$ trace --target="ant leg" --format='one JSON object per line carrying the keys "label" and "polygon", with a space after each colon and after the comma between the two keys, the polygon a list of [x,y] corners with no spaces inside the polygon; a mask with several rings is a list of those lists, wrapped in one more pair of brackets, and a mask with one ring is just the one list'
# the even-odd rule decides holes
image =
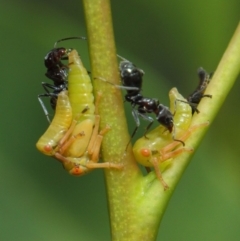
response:
{"label": "ant leg", "polygon": [[49,114],[45,105],[41,98],[42,97],[51,97],[51,95],[49,94],[39,94],[38,96],[38,100],[42,108],[47,119],[50,124],[51,122],[51,121],[49,117]]}
{"label": "ant leg", "polygon": [[140,125],[139,114],[139,113],[136,109],[132,109],[132,115],[136,124],[135,130],[133,132],[131,136],[131,140],[133,138],[137,131]]}
{"label": "ant leg", "polygon": [[138,113],[138,115],[139,115],[145,120],[150,122],[146,128],[144,135],[144,136],[147,140],[148,138],[146,135],[148,131],[151,127],[154,121],[154,119],[152,117],[145,115],[141,113]]}
{"label": "ant leg", "polygon": [[197,104],[193,103],[189,103],[190,107],[191,105],[192,111],[192,113],[193,115],[195,111],[198,115],[200,112],[197,108]]}
{"label": "ant leg", "polygon": [[134,109],[132,110],[132,114],[136,124],[136,126],[127,145],[126,147],[126,151],[132,139],[136,133],[140,125],[140,123],[139,116],[140,116],[145,120],[149,121],[150,122],[146,129],[144,134],[145,138],[147,138],[148,139],[146,135],[146,134],[152,125],[154,120],[149,116],[147,116],[139,112],[138,110]]}
{"label": "ant leg", "polygon": [[202,98],[205,97],[212,98],[212,95],[206,94],[207,95],[203,95]]}
{"label": "ant leg", "polygon": [[[193,151],[192,149],[188,148],[181,148],[177,150],[174,150],[174,148],[175,148],[179,145],[179,141],[173,141],[173,142],[166,146],[160,150],[160,156],[161,161],[163,161],[176,156],[177,155],[178,155],[184,151],[189,151],[189,152]],[[201,127],[205,127],[209,125],[209,122],[206,122],[196,125],[193,126],[188,129],[179,139],[180,140],[183,142],[189,138],[192,133],[193,132],[199,128]],[[172,151],[173,150],[175,151]]]}
{"label": "ant leg", "polygon": [[149,139],[146,135],[148,131],[151,127],[153,123],[153,122],[154,121],[150,122],[146,128],[144,135],[145,138],[148,139]]}
{"label": "ant leg", "polygon": [[[192,113],[197,112],[198,115],[200,112],[197,108],[198,103],[195,103],[189,102],[189,104],[191,107],[193,111],[194,112]],[[200,98],[199,103],[201,99],[205,97],[212,98],[212,95],[211,95],[205,94],[207,95],[202,95]]]}
{"label": "ant leg", "polygon": [[41,105],[45,115],[49,123],[51,123],[49,116],[49,114],[46,107],[41,98],[42,97],[55,97],[57,100],[57,95],[54,93],[49,92],[48,88],[55,90],[53,89],[57,88],[53,85],[45,82],[40,83],[42,84],[42,86],[46,92],[45,94],[39,94],[38,96],[38,100],[40,104]]}
{"label": "ant leg", "polygon": [[181,140],[175,138],[175,125],[173,128],[172,134],[172,138],[173,140],[178,142],[182,144],[184,147],[185,145],[185,143]]}
{"label": "ant leg", "polygon": [[49,88],[53,90],[57,89],[55,88],[57,87],[53,85],[45,82],[40,83],[42,84],[42,86],[46,92],[50,95],[51,95],[51,91],[50,93],[48,89]]}
{"label": "ant leg", "polygon": [[132,109],[132,114],[136,124],[136,126],[132,134],[131,135],[129,142],[128,142],[126,147],[125,152],[127,151],[128,147],[131,142],[132,139],[136,133],[140,125],[140,121],[138,115],[139,114],[137,110],[136,109]]}
{"label": "ant leg", "polygon": [[198,115],[200,112],[197,108],[198,104],[199,103],[196,103],[188,101],[179,100],[177,101],[181,101],[181,102],[189,104],[189,105],[192,109],[192,113],[193,115],[195,111]]}
{"label": "ant leg", "polygon": [[176,104],[176,101],[179,101],[187,104],[190,105],[191,109],[192,107],[193,113],[196,112],[197,112],[198,115],[200,112],[197,108],[197,106],[198,104],[187,101],[182,100],[178,99],[176,99],[175,102]]}
{"label": "ant leg", "polygon": [[133,137],[136,133],[139,127],[140,126],[136,126],[132,134],[131,135],[129,142],[127,144],[125,151],[127,151],[129,144],[130,144]]}

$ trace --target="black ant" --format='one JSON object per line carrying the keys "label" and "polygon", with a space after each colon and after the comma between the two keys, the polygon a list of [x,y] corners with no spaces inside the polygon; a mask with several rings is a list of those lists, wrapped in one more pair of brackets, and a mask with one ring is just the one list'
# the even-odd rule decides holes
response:
{"label": "black ant", "polygon": [[[141,91],[142,83],[143,79],[144,71],[136,67],[134,64],[118,55],[118,56],[124,60],[120,62],[119,69],[121,78],[124,90],[125,88],[127,92],[125,96],[125,100],[131,103],[132,109],[132,114],[136,124],[136,126],[131,136],[131,140],[136,133],[140,125],[139,116],[146,120],[150,122],[146,129],[144,136],[147,138],[146,134],[152,125],[155,119],[145,114],[150,113],[154,113],[158,122],[168,129],[168,131],[172,134],[174,125],[173,119],[173,115],[170,111],[169,108],[159,103],[159,100],[154,98],[150,98],[142,96]],[[173,132],[173,140],[181,142],[184,146],[184,143],[180,140],[175,140]]]}
{"label": "black ant", "polygon": [[[53,84],[45,83],[47,82],[42,82],[42,85],[46,93],[38,95],[38,99],[49,122],[50,122],[49,115],[49,114],[41,98],[42,97],[51,97],[50,99],[50,103],[53,109],[57,108],[56,107],[57,98],[59,93],[64,90],[67,90],[67,71],[68,67],[66,65],[62,64],[61,60],[66,59],[68,51],[70,51],[64,48],[54,48],[48,53],[47,54],[44,59],[45,66],[47,67],[47,71],[45,74],[49,79],[53,80]],[[53,90],[51,93],[49,89]]]}
{"label": "black ant", "polygon": [[47,54],[44,59],[44,63],[47,69],[45,76],[52,80],[54,84],[45,83],[47,82],[42,82],[42,85],[46,93],[38,95],[38,99],[49,122],[50,122],[49,114],[41,98],[44,97],[50,97],[50,103],[52,108],[55,109],[58,96],[58,95],[61,91],[69,89],[68,88],[67,78],[68,72],[68,66],[62,63],[61,61],[63,60],[67,60],[68,58],[68,54],[73,50],[71,49],[67,49],[63,47],[58,48],[56,47],[59,42],[72,39],[81,39],[86,40],[86,38],[84,37],[71,37],[67,38],[61,39],[54,44],[54,48],[50,51]]}
{"label": "black ant", "polygon": [[187,100],[192,108],[192,115],[195,111],[198,113],[199,113],[199,109],[198,111],[197,106],[200,102],[203,97],[213,98],[212,97],[212,95],[207,94],[205,95],[204,93],[209,83],[212,76],[212,74],[208,74],[201,66],[198,70],[199,82],[199,84],[196,89],[192,94],[188,96]]}
{"label": "black ant", "polygon": [[[141,90],[144,72],[144,71],[138,68],[131,62],[118,55],[122,60],[119,65],[119,69],[122,83],[122,86],[112,84],[116,87],[127,90],[127,94],[125,96],[125,100],[131,103],[132,109],[132,114],[136,124],[136,126],[131,136],[131,138],[126,148],[126,150],[131,140],[134,136],[139,128],[140,124],[139,116],[146,120],[150,122],[146,128],[144,136],[147,138],[146,134],[152,125],[154,121],[154,119],[146,114],[149,113],[154,113],[158,122],[164,126],[171,134],[173,131],[173,140],[181,142],[184,145],[183,141],[175,139],[174,128],[173,115],[170,111],[169,108],[159,103],[159,100],[152,98],[145,97],[140,93],[142,89]],[[98,78],[111,84],[113,83],[109,82],[102,78]]]}
{"label": "black ant", "polygon": [[[208,74],[201,66],[197,71],[199,79],[199,84],[194,92],[188,96],[187,100],[186,104],[187,103],[191,106],[192,110],[192,114],[196,113],[200,113],[200,112],[197,108],[198,105],[203,97],[213,98],[212,97],[212,95],[206,94],[204,94],[205,91],[210,81],[213,74]],[[179,101],[184,102],[186,101],[179,100]]]}

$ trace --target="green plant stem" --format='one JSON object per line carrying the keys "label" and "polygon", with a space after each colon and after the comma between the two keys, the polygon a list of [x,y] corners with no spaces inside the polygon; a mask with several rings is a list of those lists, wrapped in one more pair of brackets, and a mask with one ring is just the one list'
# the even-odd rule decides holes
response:
{"label": "green plant stem", "polygon": [[[110,125],[111,129],[104,138],[102,146],[103,159],[106,161],[123,163],[125,168],[121,171],[117,171],[111,170],[105,171],[109,204],[111,225],[111,229],[113,240],[127,240],[131,232],[128,225],[135,222],[131,218],[135,210],[135,204],[132,202],[130,194],[134,192],[137,178],[141,178],[141,174],[132,154],[131,147],[126,154],[125,149],[129,139],[126,120],[123,107],[123,102],[121,92],[113,86],[99,79],[95,79],[94,84],[95,92],[101,91],[103,94],[100,104],[99,110],[101,118],[101,126]],[[119,75],[112,25],[110,6],[109,0],[83,0],[85,15],[87,26],[91,63],[92,68],[91,70],[93,78],[101,77],[113,83],[120,84]]]}
{"label": "green plant stem", "polygon": [[[103,157],[105,161],[123,163],[124,167],[122,171],[110,170],[105,171],[109,204],[111,225],[112,241],[148,240],[147,241],[155,240],[160,222],[169,200],[190,159],[191,155],[186,152],[175,158],[170,168],[163,173],[163,177],[170,187],[166,192],[153,172],[143,177],[133,157],[131,147],[127,148],[129,152],[125,153],[125,148],[129,140],[123,106],[123,102],[120,91],[113,86],[99,79],[100,77],[114,83],[119,84],[119,77],[112,25],[110,6],[109,0],[83,0],[88,33],[89,45],[92,70],[92,77],[95,78],[94,83],[95,92],[101,91],[103,94],[101,101],[99,110],[101,118],[101,126],[103,127],[107,124],[111,126],[111,130],[104,138],[102,147],[103,151]],[[208,121],[212,122],[218,110],[223,102],[239,72],[240,64],[240,27],[239,25],[207,90],[207,94],[212,94],[212,99],[204,98],[199,107],[201,114],[195,116],[193,120],[193,125]],[[207,128],[200,128],[186,143],[187,146],[196,148]]]}

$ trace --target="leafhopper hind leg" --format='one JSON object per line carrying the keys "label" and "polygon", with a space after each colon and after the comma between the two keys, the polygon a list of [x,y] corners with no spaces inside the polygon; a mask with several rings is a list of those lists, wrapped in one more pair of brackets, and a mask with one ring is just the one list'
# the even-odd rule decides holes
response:
{"label": "leafhopper hind leg", "polygon": [[64,167],[69,170],[69,173],[76,175],[81,175],[86,173],[93,169],[100,168],[107,168],[122,169],[123,165],[121,164],[105,162],[103,163],[98,163],[100,150],[101,145],[103,137],[110,129],[108,125],[104,129],[99,132],[100,118],[98,114],[98,107],[101,96],[101,93],[98,93],[97,98],[95,105],[95,121],[89,141],[84,152],[79,156],[74,156],[70,150],[71,157],[64,154],[69,152],[69,148],[74,141],[81,137],[85,137],[84,131],[80,132],[75,135],[72,135],[72,132],[78,127],[77,120],[80,116],[80,115],[85,113],[85,108],[82,112],[73,122],[67,133],[65,135],[60,142],[58,150],[55,154],[56,158],[63,163]]}
{"label": "leafhopper hind leg", "polygon": [[[171,158],[173,158],[185,151],[190,152],[194,151],[193,150],[192,148],[186,148],[184,147],[174,150],[180,143],[177,141],[173,141],[173,142],[169,144],[160,150],[160,158],[161,162],[162,162]],[[184,142],[189,138],[191,134],[199,128],[208,126],[209,124],[209,122],[205,122],[197,125],[192,126],[178,139],[180,140],[183,142]]]}
{"label": "leafhopper hind leg", "polygon": [[[98,134],[99,130],[100,121],[100,117],[98,107],[99,109],[99,103],[102,96],[102,93],[100,92],[98,92],[95,104],[95,123],[91,138],[89,142],[88,148],[88,152],[92,157],[91,159],[96,162],[97,162],[100,150],[100,148],[103,136]],[[99,140],[97,144],[96,140],[97,138],[101,139],[99,143]],[[94,154],[94,159],[93,156],[93,152]],[[110,128],[111,127],[107,128],[110,129]]]}
{"label": "leafhopper hind leg", "polygon": [[123,165],[121,164],[106,162],[102,163],[98,163],[101,144],[103,139],[103,137],[110,129],[111,128],[107,125],[104,129],[99,132],[100,118],[99,111],[98,113],[99,103],[103,93],[99,92],[98,91],[97,98],[95,104],[95,124],[90,141],[89,140],[88,151],[87,149],[89,156],[90,154],[91,159],[88,163],[88,168],[111,168],[122,169]]}
{"label": "leafhopper hind leg", "polygon": [[164,188],[164,190],[167,190],[169,187],[166,182],[165,182],[163,178],[159,167],[159,163],[158,158],[154,157],[149,161],[151,162],[153,166],[157,177],[162,184]]}
{"label": "leafhopper hind leg", "polygon": [[[154,168],[156,175],[159,180],[162,184],[164,188],[164,190],[167,190],[169,188],[167,184],[163,179],[161,171],[159,167],[159,164],[167,160],[175,157],[185,151],[190,152],[194,151],[193,150],[192,148],[184,148],[186,147],[179,148],[175,150],[176,147],[181,144],[179,141],[173,141],[173,142],[169,144],[160,150],[158,155],[153,157],[149,160]],[[193,132],[199,128],[208,126],[210,122],[206,122],[201,124],[195,125],[191,127],[183,134],[179,140],[183,141],[183,142],[187,140]]]}
{"label": "leafhopper hind leg", "polygon": [[73,120],[69,129],[68,130],[59,142],[58,146],[56,147],[55,152],[60,152],[58,153],[63,154],[68,148],[75,140],[84,136],[84,132],[81,132],[76,135],[71,135],[73,131],[77,124],[78,120],[89,108],[86,106],[80,114],[76,116],[74,120]]}
{"label": "leafhopper hind leg", "polygon": [[93,131],[88,147],[88,152],[91,157],[91,160],[95,162],[97,162],[97,161],[99,158],[100,149],[103,138],[103,136],[111,129],[109,128],[111,127],[107,126],[102,130],[99,132],[98,133],[99,128],[100,116],[98,115],[96,116],[95,117],[95,126],[93,130]]}
{"label": "leafhopper hind leg", "polygon": [[90,157],[90,160],[86,163],[85,167],[89,168],[90,169],[102,168],[115,169],[119,169],[119,170],[123,168],[123,165],[118,163],[114,163],[108,162],[98,163],[100,150],[101,145],[103,138],[103,136],[111,129],[109,128],[111,127],[107,126],[102,130],[99,132],[98,132],[100,120],[100,116],[98,115],[95,120],[95,125],[92,136],[90,142],[88,146],[88,153]]}

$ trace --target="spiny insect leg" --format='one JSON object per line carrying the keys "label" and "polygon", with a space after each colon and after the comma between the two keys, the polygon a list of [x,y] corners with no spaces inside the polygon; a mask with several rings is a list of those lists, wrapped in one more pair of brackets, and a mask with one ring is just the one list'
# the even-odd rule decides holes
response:
{"label": "spiny insect leg", "polygon": [[102,168],[113,169],[111,168],[121,170],[123,168],[123,164],[119,163],[115,163],[109,162],[97,163],[92,161],[88,161],[90,162],[86,163],[86,167],[90,169]]}
{"label": "spiny insect leg", "polygon": [[76,134],[78,135],[72,135],[70,138],[70,136],[75,128],[77,124],[78,121],[77,121],[81,116],[82,115],[87,111],[85,110],[89,108],[87,107],[85,108],[84,108],[82,112],[76,116],[72,123],[70,127],[63,137],[59,142],[59,144],[57,148],[56,149],[59,153],[63,154],[68,148],[76,139],[80,138],[85,135],[84,134],[83,132]]}
{"label": "spiny insect leg", "polygon": [[164,190],[167,190],[169,188],[165,181],[164,180],[161,173],[159,166],[159,162],[157,158],[155,157],[151,160],[150,161],[152,164],[155,170],[156,175],[158,179],[159,179],[162,184],[164,188]]}
{"label": "spiny insect leg", "polygon": [[[173,141],[173,142],[166,146],[160,150],[161,158],[160,156],[161,161],[163,161],[176,156],[177,155],[178,155],[184,151],[188,151],[189,152],[194,151],[190,148],[179,148],[178,150],[174,150],[179,144],[179,142],[177,141]],[[192,133],[193,132],[197,130],[198,128],[205,127],[209,125],[209,122],[204,122],[206,123],[200,123],[202,124],[195,125],[189,128],[179,139],[184,142],[184,141],[188,139]]]}
{"label": "spiny insect leg", "polygon": [[103,138],[103,137],[110,129],[109,125],[108,127],[107,125],[103,130],[99,131],[101,132],[96,135],[94,139],[92,137],[88,147],[88,151],[91,156],[91,161],[97,162],[99,158],[99,154],[101,145]]}

